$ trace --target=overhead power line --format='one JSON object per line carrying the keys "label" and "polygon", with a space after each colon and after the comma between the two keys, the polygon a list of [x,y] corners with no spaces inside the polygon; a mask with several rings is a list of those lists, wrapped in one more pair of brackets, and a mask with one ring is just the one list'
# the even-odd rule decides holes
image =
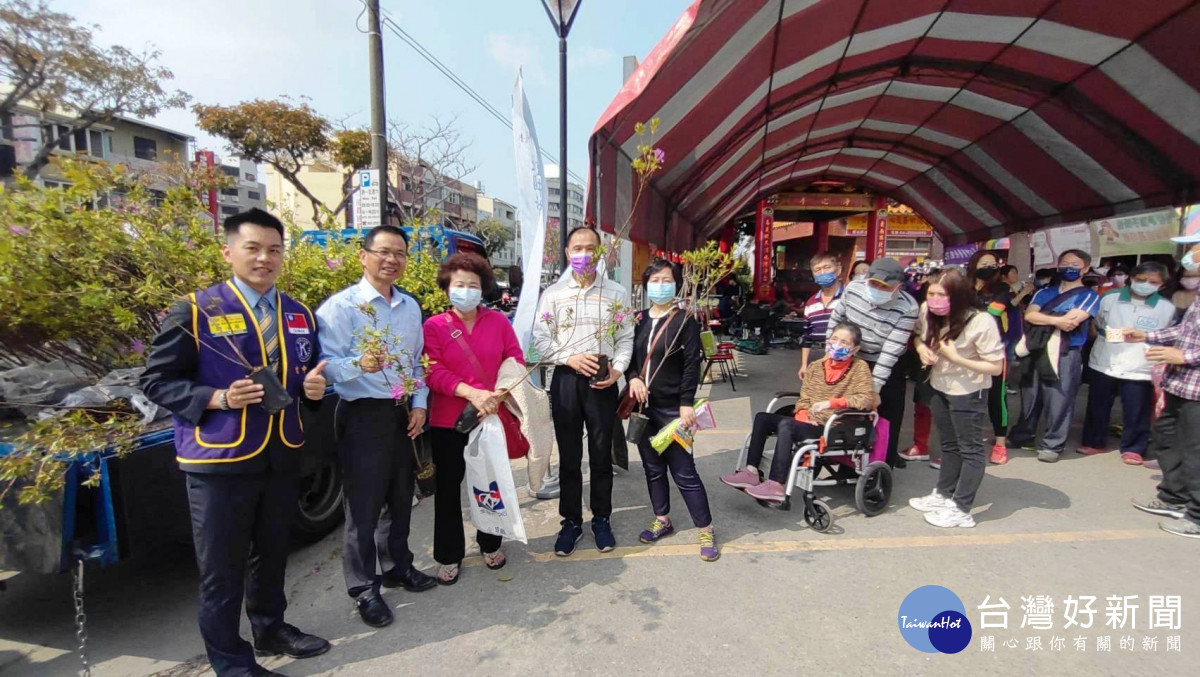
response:
{"label": "overhead power line", "polygon": [[[387,9],[382,9],[384,16],[382,24],[403,41],[484,109],[488,113],[511,130],[512,126],[511,120],[485,99],[451,69],[441,61],[412,36],[402,29],[391,17]],[[557,158],[539,146],[539,151],[542,156],[560,168],[560,177],[563,169]],[[587,184],[578,174],[568,170],[566,175],[581,185]]]}

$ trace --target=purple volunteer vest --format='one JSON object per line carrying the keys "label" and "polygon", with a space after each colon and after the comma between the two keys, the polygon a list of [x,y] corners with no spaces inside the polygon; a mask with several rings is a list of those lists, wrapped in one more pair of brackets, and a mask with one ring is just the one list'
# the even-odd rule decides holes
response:
{"label": "purple volunteer vest", "polygon": [[[310,309],[280,292],[276,306],[276,327],[280,344],[281,380],[294,401],[283,411],[271,416],[259,405],[226,411],[206,409],[197,427],[178,417],[174,418],[175,443],[178,461],[184,470],[201,464],[234,463],[252,458],[262,452],[274,431],[287,447],[297,448],[303,445],[304,437],[299,408],[304,376],[317,359],[315,348],[316,324]],[[196,382],[215,388],[227,388],[234,381],[245,377],[249,374],[237,356],[239,352],[252,366],[266,365],[265,348],[255,313],[230,280],[189,296],[192,318],[191,327],[199,352]],[[238,348],[236,353],[230,346],[230,341]]]}

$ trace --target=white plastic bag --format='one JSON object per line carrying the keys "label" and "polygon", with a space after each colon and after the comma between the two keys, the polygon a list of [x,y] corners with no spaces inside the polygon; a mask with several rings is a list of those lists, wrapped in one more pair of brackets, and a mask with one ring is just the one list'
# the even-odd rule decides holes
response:
{"label": "white plastic bag", "polygon": [[503,427],[497,416],[491,415],[484,419],[470,434],[464,451],[471,523],[482,532],[528,543],[509,460]]}

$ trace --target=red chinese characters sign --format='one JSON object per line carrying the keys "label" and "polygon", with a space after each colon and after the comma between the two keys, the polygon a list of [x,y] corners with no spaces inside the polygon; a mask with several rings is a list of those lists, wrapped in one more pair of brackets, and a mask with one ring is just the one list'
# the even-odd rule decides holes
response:
{"label": "red chinese characters sign", "polygon": [[759,301],[774,302],[774,290],[771,283],[773,275],[773,252],[774,198],[767,200],[762,200],[758,203],[756,225],[756,258],[754,288],[754,297]]}

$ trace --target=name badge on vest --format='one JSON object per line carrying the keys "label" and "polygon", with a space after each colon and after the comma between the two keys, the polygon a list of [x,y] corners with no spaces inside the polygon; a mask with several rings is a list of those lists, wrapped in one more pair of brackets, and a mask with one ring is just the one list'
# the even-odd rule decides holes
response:
{"label": "name badge on vest", "polygon": [[305,335],[310,334],[310,331],[306,315],[299,313],[285,313],[284,318],[288,333],[295,335]]}
{"label": "name badge on vest", "polygon": [[1158,328],[1158,323],[1155,317],[1138,316],[1136,320],[1136,328],[1143,330],[1154,330]]}
{"label": "name badge on vest", "polygon": [[208,317],[208,325],[210,334],[216,337],[238,335],[248,333],[245,317],[240,314],[228,314],[223,315]]}

